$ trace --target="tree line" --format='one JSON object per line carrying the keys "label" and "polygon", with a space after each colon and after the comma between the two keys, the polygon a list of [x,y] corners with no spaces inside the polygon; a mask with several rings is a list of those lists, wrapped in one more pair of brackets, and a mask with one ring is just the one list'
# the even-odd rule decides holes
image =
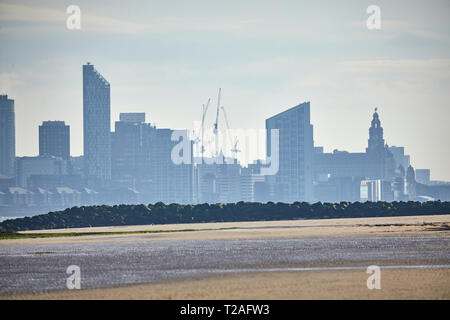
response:
{"label": "tree line", "polygon": [[275,203],[271,202],[265,203],[243,202],[224,204],[205,204],[189,205],[156,203],[147,205],[109,205],[73,207],[60,211],[28,217],[6,220],[0,223],[0,232],[15,232],[27,230],[112,226],[158,224],[192,223],[215,222],[257,221],[302,219],[352,218],[361,217],[380,217],[418,215],[450,214],[450,202],[433,201],[425,202],[369,202],[311,203],[305,202],[283,203]]}

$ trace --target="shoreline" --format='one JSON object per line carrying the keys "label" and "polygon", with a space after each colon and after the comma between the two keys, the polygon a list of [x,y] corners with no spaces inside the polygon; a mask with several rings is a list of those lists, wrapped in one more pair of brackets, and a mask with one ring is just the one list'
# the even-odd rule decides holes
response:
{"label": "shoreline", "polygon": [[[61,290],[33,293],[19,293],[0,295],[0,299],[181,299],[201,300],[206,299],[382,299],[450,299],[450,261],[441,258],[438,264],[426,259],[401,260],[397,258],[389,261],[370,260],[374,255],[363,261],[349,260],[342,262],[319,261],[300,264],[269,264],[227,269],[211,269],[209,273],[198,276],[189,276],[164,280],[158,282],[75,290]],[[398,237],[431,238],[445,239],[443,246],[431,250],[448,250],[450,215],[379,218],[358,218],[266,221],[254,222],[132,226],[30,231],[25,234],[65,232],[125,232],[117,235],[91,235],[72,237],[37,238],[0,240],[0,250],[16,250],[12,246],[17,245],[34,246],[62,244],[79,246],[85,243],[103,244],[109,249],[123,242],[147,244],[175,241],[243,240],[275,240],[290,239],[355,237],[355,241],[360,237]],[[369,290],[366,286],[367,277],[366,268],[370,265],[377,265],[381,267],[382,279],[382,290]],[[208,228],[208,230],[181,231],[173,232],[185,227]],[[30,255],[44,254],[47,252],[34,252],[30,249]],[[161,232],[136,234],[135,231]],[[238,229],[222,229],[235,227]]]}
{"label": "shoreline", "polygon": [[381,220],[386,220],[386,223],[416,223],[439,222],[450,222],[450,212],[449,214],[429,215],[396,216],[388,217],[370,217],[348,218],[333,218],[311,219],[279,220],[246,221],[226,222],[211,222],[171,224],[134,225],[124,226],[85,227],[81,228],[49,229],[19,231],[22,233],[48,233],[71,232],[106,232],[112,230],[117,231],[158,230],[156,229],[165,230],[199,228],[206,228],[209,226],[215,226],[225,228],[237,226],[242,227],[257,227],[262,225],[267,226],[282,226],[289,222],[290,225],[303,226],[334,225],[357,224],[379,224]]}
{"label": "shoreline", "polygon": [[[379,218],[345,218],[339,219],[289,220],[245,222],[227,222],[182,224],[148,225],[104,227],[40,230],[26,231],[20,233],[29,236],[40,234],[63,234],[56,237],[49,237],[6,239],[0,239],[0,246],[23,244],[40,244],[90,242],[142,241],[200,240],[253,239],[278,239],[295,238],[376,235],[393,236],[426,234],[428,236],[450,234],[450,215],[429,215],[425,216],[414,216]],[[74,236],[69,233],[84,233],[83,236]]]}

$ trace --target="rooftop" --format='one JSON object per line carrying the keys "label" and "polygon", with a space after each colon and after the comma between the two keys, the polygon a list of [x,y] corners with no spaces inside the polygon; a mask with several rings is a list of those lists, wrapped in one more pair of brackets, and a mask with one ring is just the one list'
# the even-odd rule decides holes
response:
{"label": "rooftop", "polygon": [[275,115],[267,119],[268,120],[285,115],[288,113],[298,110],[310,105],[310,102],[308,101],[301,103],[293,107]]}

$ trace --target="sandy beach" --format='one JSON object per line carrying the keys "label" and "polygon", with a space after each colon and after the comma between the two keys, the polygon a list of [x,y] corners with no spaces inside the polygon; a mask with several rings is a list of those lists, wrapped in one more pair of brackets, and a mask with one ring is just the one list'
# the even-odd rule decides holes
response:
{"label": "sandy beach", "polygon": [[375,289],[369,290],[366,285],[368,274],[364,271],[317,271],[258,273],[241,274],[210,277],[203,279],[191,279],[162,283],[119,287],[102,289],[68,290],[37,294],[25,294],[0,297],[4,299],[115,299],[127,299],[202,300],[206,299],[219,300],[238,299],[236,300],[259,299],[265,300],[292,299],[434,299],[450,299],[450,269],[422,270],[382,270],[381,289]]}
{"label": "sandy beach", "polygon": [[[276,245],[277,241],[317,241],[324,239],[328,243],[322,249],[316,248],[315,254],[326,249],[332,257],[335,250],[343,250],[337,242],[345,240],[363,253],[366,249],[357,247],[362,238],[361,247],[377,241],[381,243],[368,251],[367,258],[340,260],[339,255],[329,260],[284,263],[283,258],[262,264],[254,263],[251,272],[245,272],[242,266],[226,274],[212,273],[199,276],[188,276],[145,283],[73,290],[61,289],[41,292],[1,294],[0,299],[450,299],[450,259],[448,259],[450,231],[450,215],[403,217],[281,221],[135,226],[30,231],[26,233],[97,232],[126,232],[118,235],[93,235],[66,237],[0,240],[0,250],[14,252],[15,246],[30,248],[54,248],[59,245],[68,248],[88,244],[112,248],[118,245],[133,246],[135,242],[151,251],[153,242],[159,246],[175,244],[180,252],[175,257],[183,253],[182,243],[191,244],[194,251],[198,244],[216,241],[226,244],[232,241],[236,245],[245,245],[252,241],[267,241]],[[381,290],[369,290],[366,285],[367,278],[366,267],[370,264],[381,265]],[[404,238],[408,240],[410,244],[396,250],[396,243]],[[158,231],[158,233],[126,234],[137,231]],[[299,270],[304,266],[324,268],[315,270]],[[389,258],[376,259],[382,252]],[[332,269],[343,266],[355,269]],[[383,245],[384,238],[391,242]],[[169,254],[173,249],[163,249]],[[158,259],[155,255],[150,261]],[[186,263],[185,257],[180,262]],[[290,247],[298,245],[293,242]],[[440,242],[436,245],[433,239]],[[387,265],[392,268],[383,269]]]}
{"label": "sandy beach", "polygon": [[371,235],[396,235],[410,233],[433,235],[449,234],[450,214],[448,215],[435,215],[375,218],[356,218],[270,221],[203,223],[123,226],[42,230],[24,231],[23,234],[50,233],[68,233],[72,232],[87,233],[98,233],[123,232],[124,234],[110,236],[102,235],[88,235],[81,237],[66,237],[0,240],[0,245],[70,243],[81,241],[103,241],[107,242],[116,241],[133,241],[126,232],[154,231],[159,233],[142,234],[142,238],[146,241],[177,240],[244,239],[268,239],[314,237],[329,237]]}

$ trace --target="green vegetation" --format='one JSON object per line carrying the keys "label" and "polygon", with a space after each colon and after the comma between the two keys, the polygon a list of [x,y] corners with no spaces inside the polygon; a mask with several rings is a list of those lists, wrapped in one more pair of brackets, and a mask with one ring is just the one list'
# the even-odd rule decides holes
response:
{"label": "green vegetation", "polygon": [[399,216],[417,215],[450,214],[450,202],[432,201],[422,203],[409,201],[410,202],[364,202],[317,203],[297,202],[289,204],[285,203],[248,203],[242,202],[227,204],[210,204],[187,205],[157,203],[148,205],[120,205],[86,206],[69,208],[63,211],[51,212],[47,214],[9,220],[4,221],[0,223],[0,232],[11,233],[27,230],[112,226],[162,224],[216,222],[256,221],[303,219],[342,218]]}

